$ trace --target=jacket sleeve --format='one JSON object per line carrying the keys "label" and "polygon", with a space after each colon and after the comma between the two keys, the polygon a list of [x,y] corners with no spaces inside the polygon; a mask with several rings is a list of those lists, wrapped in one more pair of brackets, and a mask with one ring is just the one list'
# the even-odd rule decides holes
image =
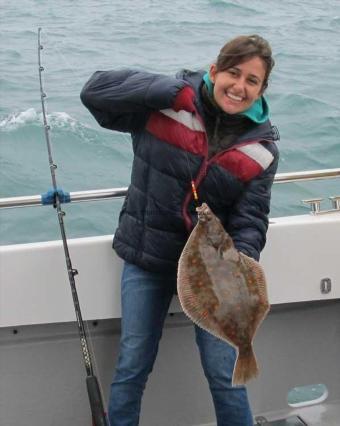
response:
{"label": "jacket sleeve", "polygon": [[235,205],[229,218],[228,225],[228,230],[234,242],[236,249],[258,261],[260,257],[260,253],[266,242],[266,235],[269,221],[268,217],[270,210],[271,190],[276,171],[278,166],[279,154],[275,143],[270,143],[270,149],[274,157],[270,166],[257,177],[250,181],[241,197]]}
{"label": "jacket sleeve", "polygon": [[132,132],[142,128],[145,124],[152,110],[157,110],[170,108],[174,102],[177,92],[187,84],[182,80],[167,76],[132,70],[119,70],[117,71],[98,71],[93,74],[82,89],[80,96],[83,103],[90,111],[101,126],[112,130],[116,130],[126,132]]}

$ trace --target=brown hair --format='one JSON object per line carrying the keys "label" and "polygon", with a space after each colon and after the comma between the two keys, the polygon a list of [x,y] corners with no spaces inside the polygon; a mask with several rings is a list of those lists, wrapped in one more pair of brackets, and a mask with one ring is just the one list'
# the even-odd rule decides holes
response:
{"label": "brown hair", "polygon": [[262,86],[262,92],[268,87],[268,79],[271,71],[274,65],[274,60],[272,57],[272,52],[269,43],[263,38],[258,35],[251,35],[249,36],[241,35],[227,42],[221,49],[216,62],[216,71],[218,72],[223,71],[257,56],[263,61],[266,70],[264,80]]}

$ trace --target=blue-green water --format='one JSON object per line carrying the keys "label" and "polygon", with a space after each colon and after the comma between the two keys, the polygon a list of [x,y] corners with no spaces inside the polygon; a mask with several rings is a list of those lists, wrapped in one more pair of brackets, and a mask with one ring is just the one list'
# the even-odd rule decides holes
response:
{"label": "blue-green water", "polygon": [[[278,2],[274,0],[237,1],[207,0],[172,1],[150,0],[103,1],[97,0],[57,1],[22,0],[18,2],[1,2],[0,14],[2,33],[0,55],[1,108],[0,113],[1,197],[41,194],[51,187],[46,146],[42,126],[37,61],[37,28],[42,26],[44,77],[49,121],[52,128],[53,154],[58,165],[57,174],[59,185],[68,191],[128,186],[132,156],[129,136],[101,129],[80,102],[79,93],[83,84],[96,69],[130,67],[171,74],[184,67],[193,69],[205,67],[215,59],[219,49],[230,38],[239,34],[259,33],[271,42],[276,63],[267,93],[271,107],[273,123],[279,127],[281,156],[279,172],[340,167],[340,0],[308,0]],[[60,238],[55,212],[50,206],[0,211],[1,244],[40,241]],[[65,206],[68,237],[75,237],[113,233],[117,221],[121,200],[69,205]],[[305,212],[299,200],[316,196],[340,195],[340,180],[281,185],[274,186],[271,217]]]}

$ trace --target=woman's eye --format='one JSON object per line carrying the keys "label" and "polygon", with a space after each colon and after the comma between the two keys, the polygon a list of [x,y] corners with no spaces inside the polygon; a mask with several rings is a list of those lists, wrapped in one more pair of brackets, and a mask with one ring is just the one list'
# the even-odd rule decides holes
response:
{"label": "woman's eye", "polygon": [[230,75],[231,74],[232,76],[236,76],[237,75],[237,71],[233,69],[229,69],[228,71]]}

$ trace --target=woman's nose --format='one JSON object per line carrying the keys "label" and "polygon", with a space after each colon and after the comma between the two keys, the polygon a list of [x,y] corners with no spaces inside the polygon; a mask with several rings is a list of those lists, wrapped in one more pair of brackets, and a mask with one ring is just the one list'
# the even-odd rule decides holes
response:
{"label": "woman's nose", "polygon": [[245,90],[245,79],[241,77],[234,81],[233,88],[238,93],[243,94]]}

